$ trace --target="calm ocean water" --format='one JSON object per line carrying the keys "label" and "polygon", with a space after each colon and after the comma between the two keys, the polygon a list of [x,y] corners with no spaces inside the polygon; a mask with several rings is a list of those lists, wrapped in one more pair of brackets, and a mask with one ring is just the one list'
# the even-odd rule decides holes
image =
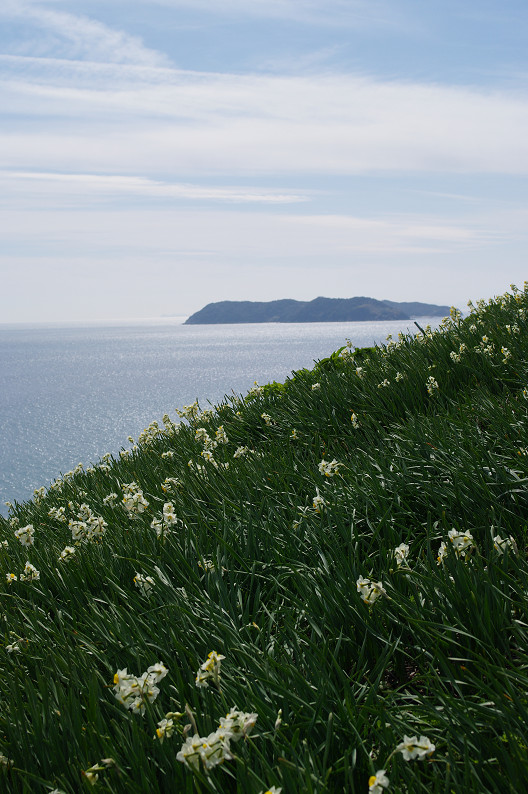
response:
{"label": "calm ocean water", "polygon": [[[293,370],[313,366],[313,361],[326,357],[350,338],[357,348],[385,340],[388,333],[416,329],[412,321],[338,323],[264,324],[184,326],[180,318],[67,325],[0,325],[0,513],[8,514],[3,502],[28,500],[35,488],[45,485],[77,464],[96,462],[106,452],[117,454],[122,447],[129,447],[128,436],[136,438],[144,427],[167,412],[176,420],[175,409],[199,399],[202,408],[230,393],[245,394],[254,382],[283,381]],[[438,319],[422,318],[419,324],[437,325]]]}

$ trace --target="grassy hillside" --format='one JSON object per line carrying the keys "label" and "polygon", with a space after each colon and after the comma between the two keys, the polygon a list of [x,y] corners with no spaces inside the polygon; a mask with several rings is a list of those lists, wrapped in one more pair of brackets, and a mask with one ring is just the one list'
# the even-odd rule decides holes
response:
{"label": "grassy hillside", "polygon": [[94,469],[71,472],[0,521],[1,597],[4,637],[0,658],[0,790],[10,792],[171,792],[425,792],[525,792],[528,782],[528,568],[527,564],[528,474],[528,291],[511,293],[475,307],[464,321],[454,311],[439,330],[388,341],[386,346],[357,352],[349,347],[281,384],[253,388],[245,398],[227,399],[211,412],[185,407],[181,424],[152,425],[116,460],[107,455]]}

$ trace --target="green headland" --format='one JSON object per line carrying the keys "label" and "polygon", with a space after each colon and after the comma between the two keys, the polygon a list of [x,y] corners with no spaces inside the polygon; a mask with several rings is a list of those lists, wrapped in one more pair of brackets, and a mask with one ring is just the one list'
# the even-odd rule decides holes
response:
{"label": "green headland", "polygon": [[221,301],[208,304],[186,320],[184,324],[210,324],[280,322],[290,323],[406,320],[419,316],[442,317],[449,313],[450,307],[416,302],[402,302],[382,301],[367,297],[339,298],[319,297],[311,301],[300,301],[287,299],[263,302],[245,301]]}
{"label": "green headland", "polygon": [[194,404],[149,426],[131,447],[85,470],[78,466],[0,520],[3,647],[0,651],[0,791],[21,793],[98,791],[120,793],[267,792],[447,794],[526,791],[528,776],[528,291],[513,291],[473,307],[465,319],[454,309],[437,330],[426,329],[367,350],[347,346],[281,384],[255,385],[247,395],[227,397],[211,411]]}

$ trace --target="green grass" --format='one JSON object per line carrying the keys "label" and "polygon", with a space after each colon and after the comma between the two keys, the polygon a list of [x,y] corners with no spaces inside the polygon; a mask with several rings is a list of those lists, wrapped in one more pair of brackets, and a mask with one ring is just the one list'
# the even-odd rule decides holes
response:
{"label": "green grass", "polygon": [[[259,794],[272,786],[290,792],[368,792],[370,775],[385,768],[391,792],[428,793],[525,791],[528,783],[528,431],[528,292],[514,291],[477,306],[465,320],[454,314],[439,329],[359,352],[345,348],[281,384],[270,384],[243,397],[228,397],[211,412],[147,430],[130,450],[90,469],[69,474],[25,504],[11,506],[9,519],[0,519],[1,599],[4,639],[0,655],[0,790],[8,792],[91,791],[89,769],[99,773],[96,792],[234,792]],[[232,706],[259,715],[251,733],[230,745],[232,758],[212,768],[184,764],[176,757],[187,735],[209,736]],[[121,669],[138,676],[159,661],[169,669],[143,715],[126,709],[114,696],[114,674]],[[108,524],[102,536],[74,543],[68,521],[78,521],[83,503]],[[405,736],[423,736],[436,745],[433,754],[408,762],[397,748]],[[195,685],[196,673],[211,651],[224,655],[219,676],[202,689]],[[363,602],[356,583],[360,576],[382,583],[384,593],[371,604]],[[136,483],[148,505],[135,516],[122,503],[129,483]],[[155,739],[157,724],[170,712],[182,712],[170,737]],[[215,462],[205,460],[202,427],[213,441],[221,425],[228,440],[212,449]],[[171,501],[175,521],[158,536],[152,524]],[[467,552],[457,555],[448,532],[472,533]],[[24,546],[13,533],[28,524],[34,527],[33,545]],[[40,579],[20,581],[27,560],[40,572]],[[319,472],[321,460],[342,464],[331,478]],[[155,582],[146,595],[133,583],[137,573]],[[399,567],[393,550],[403,543],[409,546],[407,560]],[[69,560],[58,560],[66,545],[76,548]],[[161,488],[167,477],[178,479],[167,492]],[[440,543],[447,543],[447,555],[438,563]],[[497,535],[512,542],[497,551]],[[52,512],[63,506],[65,522]],[[234,458],[239,446],[252,450]],[[325,507],[312,507],[318,494]]]}

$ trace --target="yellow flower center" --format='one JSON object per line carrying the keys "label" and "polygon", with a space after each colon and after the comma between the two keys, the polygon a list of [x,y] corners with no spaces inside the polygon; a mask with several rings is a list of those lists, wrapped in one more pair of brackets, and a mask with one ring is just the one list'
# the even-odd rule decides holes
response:
{"label": "yellow flower center", "polygon": [[376,776],[374,775],[370,777],[368,783],[369,787],[371,787],[375,785],[376,781]]}

